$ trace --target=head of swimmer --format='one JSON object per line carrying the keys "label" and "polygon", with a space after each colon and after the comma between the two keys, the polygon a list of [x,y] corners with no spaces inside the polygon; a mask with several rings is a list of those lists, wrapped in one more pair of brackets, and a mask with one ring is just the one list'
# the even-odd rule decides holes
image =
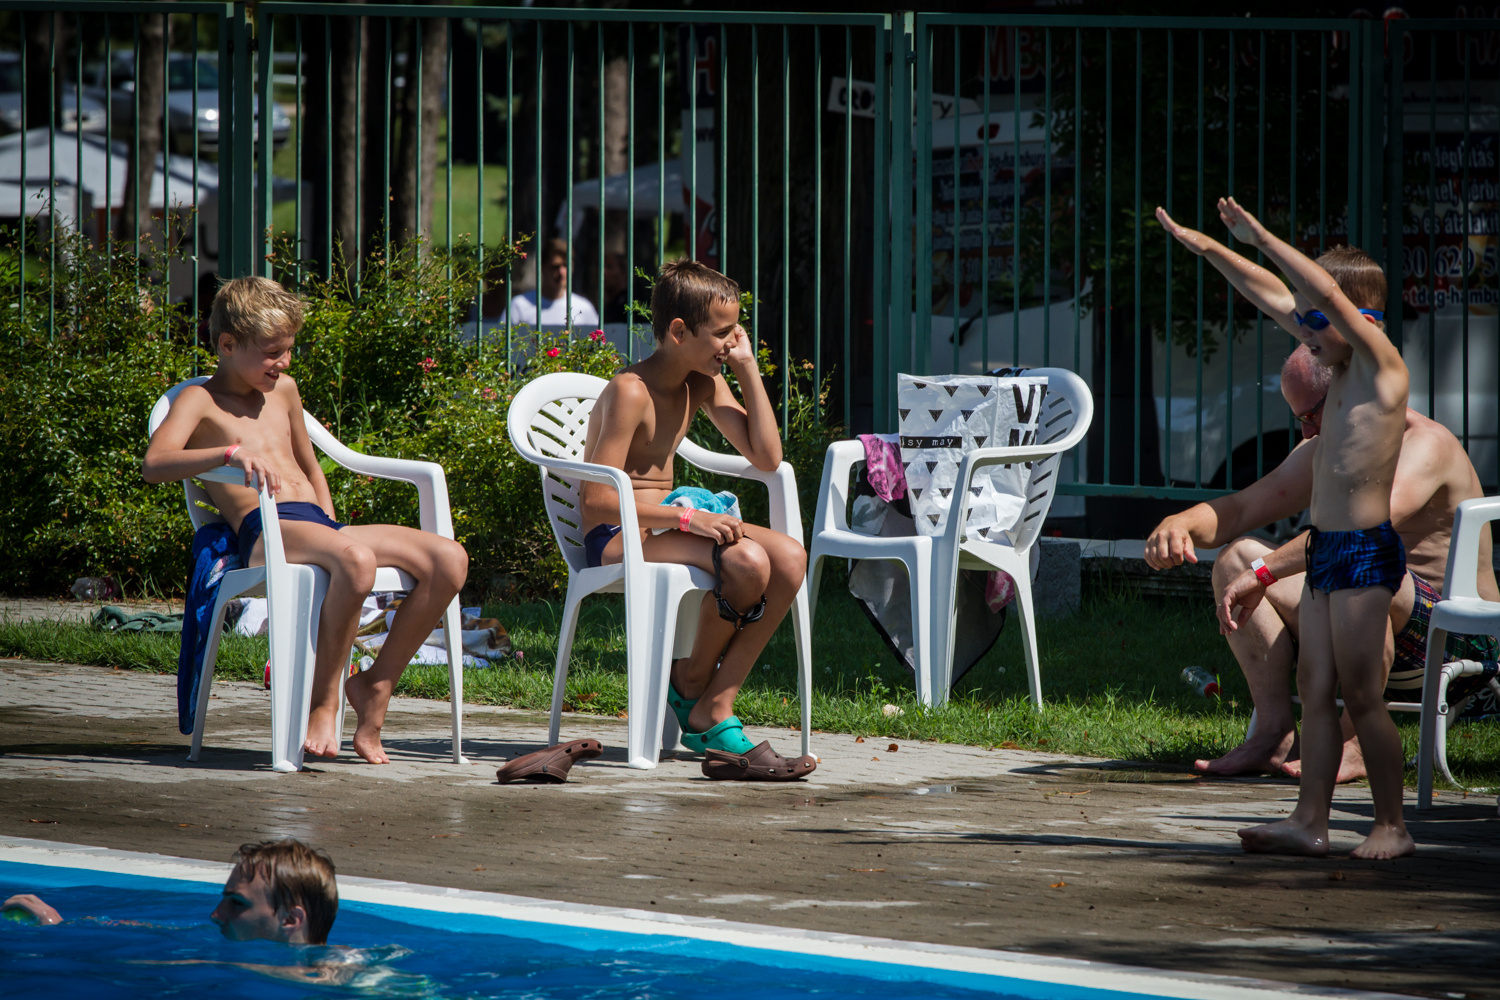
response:
{"label": "head of swimmer", "polygon": [[295,944],[325,945],[337,911],[338,899],[334,867],[327,855],[292,839],[244,845],[238,850],[220,901],[210,916],[226,939],[239,941],[266,940]]}
{"label": "head of swimmer", "polygon": [[[1378,315],[1385,309],[1388,286],[1384,272],[1377,261],[1358,248],[1339,245],[1326,251],[1314,261],[1331,276],[1344,296],[1364,314],[1364,319],[1384,329],[1384,324]],[[1294,312],[1298,322],[1297,335],[1319,364],[1330,367],[1347,362],[1352,353],[1352,348],[1334,325],[1319,311],[1314,309],[1299,291],[1295,296]]]}

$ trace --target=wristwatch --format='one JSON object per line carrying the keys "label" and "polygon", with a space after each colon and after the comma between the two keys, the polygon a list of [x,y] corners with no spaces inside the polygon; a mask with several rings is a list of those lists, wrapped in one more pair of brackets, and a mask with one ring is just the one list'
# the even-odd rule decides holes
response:
{"label": "wristwatch", "polygon": [[1262,585],[1268,587],[1277,582],[1277,578],[1273,574],[1266,565],[1263,558],[1257,558],[1252,562],[1250,567]]}

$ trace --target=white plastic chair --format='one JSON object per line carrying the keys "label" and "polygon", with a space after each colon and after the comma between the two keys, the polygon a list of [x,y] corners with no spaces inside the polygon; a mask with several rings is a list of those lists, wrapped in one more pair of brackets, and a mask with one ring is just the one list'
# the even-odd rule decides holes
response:
{"label": "white plastic chair", "polygon": [[[631,768],[655,768],[661,752],[678,746],[678,725],[667,704],[672,659],[688,655],[695,637],[701,594],[714,588],[711,574],[682,564],[649,562],[644,557],[631,480],[622,469],[582,461],[590,412],[607,381],[588,374],[564,372],[541,376],[520,389],[508,409],[508,434],[518,453],[541,469],[545,506],[560,550],[570,569],[559,639],[548,742],[558,742],[567,673],[582,600],[593,593],[625,593],[628,702],[627,757]],[[802,541],[801,517],[792,468],[784,461],[774,473],[758,470],[743,456],[713,453],[684,438],[675,454],[705,471],[761,482],[769,491],[771,528]],[[591,568],[585,562],[579,487],[584,480],[613,487],[621,500],[619,522],[625,547],[622,563]],[[810,752],[811,638],[807,586],[804,581],[791,607],[798,661],[803,755]]]}
{"label": "white plastic chair", "polygon": [[[222,579],[209,627],[189,760],[199,759],[226,604],[237,597],[264,593],[267,599],[272,711],[272,766],[278,772],[301,770],[310,704],[320,609],[330,581],[327,573],[319,567],[286,562],[275,499],[262,487],[260,493],[265,565],[229,571]],[[363,455],[344,446],[320,422],[304,412],[305,425],[313,444],[340,465],[362,475],[410,482],[418,488],[421,529],[448,538],[454,538],[444,470],[434,463]],[[462,659],[459,600],[455,598],[444,614],[451,688],[452,752],[454,763],[466,763],[461,753]],[[222,520],[205,490],[192,479],[183,480],[187,508],[195,529]],[[378,567],[372,592],[411,590],[417,581],[400,569]],[[185,387],[207,382],[207,375],[177,384],[157,400],[149,420],[149,433],[154,434],[177,396]],[[210,470],[194,478],[244,486],[244,473],[235,467]]]}
{"label": "white plastic chair", "polygon": [[[1434,763],[1449,782],[1455,784],[1446,761],[1446,733],[1453,720],[1447,698],[1447,687],[1452,678],[1485,673],[1484,664],[1465,660],[1441,664],[1448,633],[1500,635],[1500,604],[1480,598],[1477,588],[1478,557],[1482,527],[1500,517],[1500,496],[1465,500],[1458,505],[1451,539],[1442,598],[1431,610],[1422,702],[1418,763],[1418,809],[1431,807]],[[1492,673],[1489,682],[1500,693],[1500,686]]]}
{"label": "white plastic chair", "polygon": [[[948,700],[953,656],[954,600],[958,569],[1004,570],[1014,579],[1032,702],[1040,710],[1042,697],[1031,586],[1030,557],[1056,490],[1060,456],[1084,438],[1092,419],[1093,401],[1087,386],[1076,374],[1060,368],[1028,369],[1027,376],[1046,376],[1048,389],[1039,419],[1038,441],[1028,446],[980,448],[963,456],[943,536],[874,537],[850,530],[847,516],[850,475],[864,460],[864,448],[858,440],[836,442],[827,449],[809,560],[812,606],[816,607],[823,560],[830,557],[895,560],[904,563],[910,583],[917,699],[924,705],[941,705]],[[1016,525],[997,540],[968,536],[963,529],[970,494],[968,485],[976,472],[993,464],[1033,462],[1030,492]]]}

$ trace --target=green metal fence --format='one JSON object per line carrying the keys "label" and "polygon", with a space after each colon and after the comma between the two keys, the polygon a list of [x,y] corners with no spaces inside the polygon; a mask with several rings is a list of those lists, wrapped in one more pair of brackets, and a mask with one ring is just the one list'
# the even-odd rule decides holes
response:
{"label": "green metal fence", "polygon": [[[637,272],[684,253],[710,261],[754,295],[753,330],[780,370],[805,360],[832,383],[828,417],[854,429],[895,429],[894,375],[1055,364],[1080,371],[1096,393],[1096,426],[1062,490],[1080,510],[1083,496],[1199,498],[1242,486],[1279,462],[1296,440],[1276,375],[1292,339],[1251,311],[1205,263],[1174,244],[1151,215],[1158,204],[1184,223],[1221,237],[1214,200],[1231,193],[1310,253],[1349,241],[1381,258],[1391,276],[1388,324],[1413,370],[1413,404],[1460,433],[1488,486],[1500,485],[1500,399],[1495,228],[1500,185],[1500,21],[1157,18],[1008,15],[817,15],[300,3],[0,2],[0,25],[16,43],[23,131],[0,140],[1,208],[24,260],[53,226],[76,226],[136,248],[165,232],[191,264],[147,280],[144,294],[200,306],[200,274],[268,273],[279,247],[326,276],[342,251],[357,285],[362,261],[419,235],[444,248],[527,243],[529,258],[490,275],[454,313],[456,341],[495,344],[524,365],[528,340],[507,300],[547,285],[539,238],[562,238],[568,283],[628,358],[651,349]],[[54,306],[23,270],[16,296],[22,311]],[[159,113],[166,152],[157,159],[149,126]],[[102,104],[102,129],[85,112]]]}

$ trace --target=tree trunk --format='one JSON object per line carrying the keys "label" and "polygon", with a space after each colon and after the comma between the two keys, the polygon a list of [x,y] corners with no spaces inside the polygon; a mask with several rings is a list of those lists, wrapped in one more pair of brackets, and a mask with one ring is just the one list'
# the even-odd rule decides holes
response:
{"label": "tree trunk", "polygon": [[134,142],[126,173],[122,212],[118,220],[117,235],[120,239],[150,238],[152,227],[150,196],[156,158],[162,153],[164,146],[164,125],[162,107],[164,93],[165,39],[165,16],[141,15],[138,20],[139,54],[135,72],[135,84],[139,105],[139,121],[133,123]]}
{"label": "tree trunk", "polygon": [[[416,21],[407,47],[408,57],[399,125],[399,140],[393,167],[392,239],[401,243],[420,234],[431,235],[434,203],[437,134],[442,111],[441,91],[446,77],[447,23],[445,19],[430,18]],[[421,82],[419,107],[416,85],[419,77]]]}

